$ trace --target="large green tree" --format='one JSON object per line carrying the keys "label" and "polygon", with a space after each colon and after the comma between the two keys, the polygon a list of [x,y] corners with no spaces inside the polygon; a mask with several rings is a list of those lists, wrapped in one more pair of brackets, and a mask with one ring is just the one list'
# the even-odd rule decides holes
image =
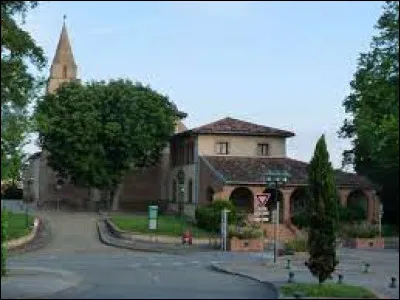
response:
{"label": "large green tree", "polygon": [[382,187],[381,197],[384,203],[386,217],[390,221],[398,223],[399,203],[399,1],[387,1],[384,6],[383,11],[376,25],[377,33],[372,39],[369,52],[360,54],[358,67],[350,84],[351,92],[343,103],[346,111],[351,116],[345,120],[340,132],[341,137],[351,139],[352,149],[344,152],[344,163],[353,164],[357,172],[370,178]]}
{"label": "large green tree", "polygon": [[2,1],[1,4],[1,116],[1,156],[2,178],[9,178],[13,180],[17,180],[19,176],[21,165],[21,161],[23,157],[22,148],[26,142],[27,134],[29,130],[29,119],[28,106],[35,98],[43,81],[34,72],[42,69],[45,65],[46,61],[41,48],[37,45],[28,32],[22,29],[22,25],[25,21],[26,13],[37,6],[37,1]]}
{"label": "large green tree", "polygon": [[37,122],[41,147],[49,153],[48,161],[51,167],[77,184],[93,188],[92,197],[98,197],[98,191],[110,191],[114,196],[114,209],[118,209],[118,199],[122,180],[126,172],[153,164],[157,161],[173,132],[178,113],[174,105],[167,98],[148,87],[126,80],[113,80],[109,82],[94,82],[87,84],[72,82],[61,86],[56,93],[46,95],[37,107]]}
{"label": "large green tree", "polygon": [[317,143],[314,154],[308,168],[308,179],[309,183],[308,187],[309,191],[308,218],[310,222],[308,236],[308,247],[310,256],[306,264],[313,275],[318,278],[320,284],[328,278],[335,269],[338,262],[336,258],[336,234],[338,217],[338,200],[335,181],[334,171],[330,162],[324,135],[323,134]]}

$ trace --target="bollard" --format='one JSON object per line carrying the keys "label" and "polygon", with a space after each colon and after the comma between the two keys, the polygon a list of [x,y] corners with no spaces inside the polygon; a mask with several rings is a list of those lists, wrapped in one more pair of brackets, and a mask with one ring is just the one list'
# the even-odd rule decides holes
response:
{"label": "bollard", "polygon": [[294,283],[294,273],[293,272],[289,272],[288,284],[289,283]]}
{"label": "bollard", "polygon": [[391,288],[396,288],[396,277],[391,277],[391,282],[389,286]]}
{"label": "bollard", "polygon": [[291,269],[291,260],[289,259],[287,259],[287,264],[286,269]]}
{"label": "bollard", "polygon": [[370,264],[369,263],[365,263],[364,266],[364,273],[369,273]]}
{"label": "bollard", "polygon": [[340,274],[338,276],[338,282],[336,283],[341,284],[343,283],[343,276],[344,275]]}

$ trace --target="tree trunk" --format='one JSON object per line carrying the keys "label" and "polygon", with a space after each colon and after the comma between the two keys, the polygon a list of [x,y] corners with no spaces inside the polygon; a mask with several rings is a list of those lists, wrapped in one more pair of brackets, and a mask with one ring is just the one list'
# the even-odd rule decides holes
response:
{"label": "tree trunk", "polygon": [[98,205],[100,200],[101,194],[101,190],[97,188],[92,187],[91,189],[90,187],[90,205],[92,210],[96,210],[95,209]]}
{"label": "tree trunk", "polygon": [[119,200],[121,192],[123,188],[123,184],[121,181],[117,186],[113,196],[112,206],[112,210],[115,211],[117,211],[119,208]]}

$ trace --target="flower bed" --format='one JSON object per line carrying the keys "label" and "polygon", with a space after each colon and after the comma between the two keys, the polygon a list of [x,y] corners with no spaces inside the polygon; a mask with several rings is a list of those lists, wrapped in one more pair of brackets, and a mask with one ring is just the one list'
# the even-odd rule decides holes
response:
{"label": "flower bed", "polygon": [[341,233],[343,240],[343,246],[351,248],[384,248],[384,238],[378,236],[378,229],[376,225],[370,224],[365,222],[363,223],[353,224],[349,224],[342,227]]}
{"label": "flower bed", "polygon": [[263,246],[263,241],[261,240],[262,234],[262,230],[255,224],[249,224],[243,227],[231,225],[228,229],[229,245],[229,251],[262,251],[264,247]]}
{"label": "flower bed", "polygon": [[384,238],[379,237],[375,237],[373,238],[349,238],[345,239],[344,244],[345,247],[360,249],[367,249],[371,248],[376,249],[383,249],[384,247]]}
{"label": "flower bed", "polygon": [[259,239],[240,239],[236,237],[233,237],[229,239],[229,250],[232,251],[243,252],[250,251],[248,252],[262,251],[264,247],[263,246],[263,242]]}

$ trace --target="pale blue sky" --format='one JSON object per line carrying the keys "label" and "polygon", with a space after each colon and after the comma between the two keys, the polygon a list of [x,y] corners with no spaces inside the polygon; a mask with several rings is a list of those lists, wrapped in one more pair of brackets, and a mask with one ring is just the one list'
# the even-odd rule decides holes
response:
{"label": "pale blue sky", "polygon": [[[63,13],[67,15],[67,25],[80,77],[84,80],[125,77],[151,85],[155,89],[169,96],[188,116],[184,123],[189,127],[195,127],[228,116],[270,126],[294,131],[296,136],[288,140],[288,156],[309,162],[318,137],[325,132],[333,166],[341,167],[341,152],[349,146],[349,142],[339,139],[336,133],[345,117],[342,101],[349,92],[349,84],[355,70],[359,53],[368,49],[383,2],[339,2],[140,2],[96,1],[90,2],[42,2],[38,8],[28,14],[26,27],[43,48],[51,63],[61,30]],[[30,152],[35,151],[35,147],[28,147]]]}

